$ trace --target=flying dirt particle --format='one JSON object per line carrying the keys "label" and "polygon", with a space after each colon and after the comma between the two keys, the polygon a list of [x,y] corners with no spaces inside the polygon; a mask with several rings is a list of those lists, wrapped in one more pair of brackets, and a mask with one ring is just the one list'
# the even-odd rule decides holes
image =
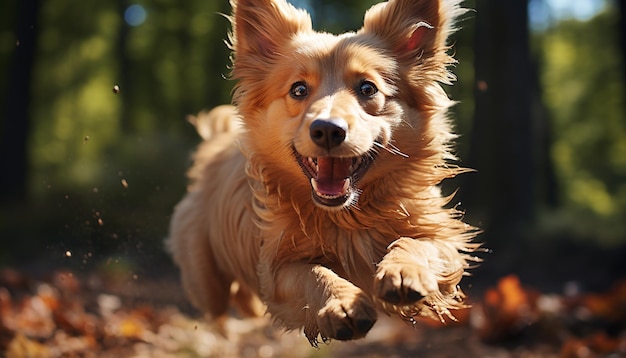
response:
{"label": "flying dirt particle", "polygon": [[121,182],[122,185],[125,189],[128,188],[128,181],[127,183],[126,179],[122,179]]}
{"label": "flying dirt particle", "polygon": [[118,94],[120,91],[120,87],[118,85],[114,85],[112,90],[114,94]]}
{"label": "flying dirt particle", "polygon": [[98,218],[97,221],[99,226],[103,226],[103,220],[100,218]]}
{"label": "flying dirt particle", "polygon": [[480,80],[478,81],[477,82],[477,86],[478,90],[482,92],[486,92],[488,89],[488,83],[486,81]]}

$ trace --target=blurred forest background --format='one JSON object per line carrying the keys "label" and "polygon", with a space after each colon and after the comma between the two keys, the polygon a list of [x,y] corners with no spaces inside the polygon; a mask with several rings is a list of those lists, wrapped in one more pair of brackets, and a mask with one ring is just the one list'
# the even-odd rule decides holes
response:
{"label": "blurred forest background", "polygon": [[[190,154],[200,140],[185,116],[230,101],[229,54],[224,42],[230,23],[221,14],[231,13],[228,0],[140,0],[136,1],[2,0],[0,14],[0,265],[45,270],[61,266],[87,271],[113,267],[142,277],[174,271],[162,247],[172,209],[185,190]],[[466,219],[486,231],[479,239],[491,251],[475,274],[473,285],[492,284],[495,278],[514,272],[537,287],[560,290],[567,281],[583,282],[589,289],[602,289],[626,274],[626,147],[625,0],[588,0],[572,2],[554,0],[466,1],[464,5],[475,10],[465,15],[454,38],[458,82],[446,90],[459,104],[452,110],[460,137],[458,151],[462,164],[478,171],[444,183],[447,191],[459,189],[456,202],[467,212]],[[316,28],[336,33],[360,28],[364,11],[377,0],[292,0],[297,5],[311,10]]]}

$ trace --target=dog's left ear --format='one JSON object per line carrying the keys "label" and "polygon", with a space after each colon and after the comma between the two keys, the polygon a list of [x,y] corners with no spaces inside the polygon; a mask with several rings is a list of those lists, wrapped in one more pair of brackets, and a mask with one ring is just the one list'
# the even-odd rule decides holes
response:
{"label": "dog's left ear", "polygon": [[439,53],[443,54],[448,48],[446,44],[447,37],[452,30],[452,23],[455,17],[464,12],[459,6],[460,0],[391,0],[375,5],[366,13],[362,32],[369,33],[383,40],[386,47],[393,51],[400,60],[412,62],[418,59],[426,59],[435,56]]}

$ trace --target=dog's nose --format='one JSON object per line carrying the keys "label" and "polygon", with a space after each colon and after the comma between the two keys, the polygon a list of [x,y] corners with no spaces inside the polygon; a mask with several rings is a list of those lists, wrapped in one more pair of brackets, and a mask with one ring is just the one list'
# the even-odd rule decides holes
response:
{"label": "dog's nose", "polygon": [[347,136],[348,125],[346,121],[340,118],[331,118],[329,119],[318,119],[312,122],[310,128],[310,136],[313,142],[319,146],[329,150],[342,144]]}

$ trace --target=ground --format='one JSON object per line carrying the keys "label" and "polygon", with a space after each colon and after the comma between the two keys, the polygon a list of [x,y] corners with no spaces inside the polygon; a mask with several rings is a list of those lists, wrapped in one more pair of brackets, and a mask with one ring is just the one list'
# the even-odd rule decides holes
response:
{"label": "ground", "polygon": [[456,312],[457,322],[440,322],[421,319],[413,326],[396,318],[382,315],[365,339],[349,342],[334,341],[316,348],[311,347],[301,332],[286,332],[272,325],[270,318],[251,319],[239,318],[235,315],[220,322],[209,322],[189,306],[174,274],[158,278],[143,278],[133,274],[79,273],[61,269],[42,275],[32,275],[13,268],[2,268],[0,272],[0,357],[328,357],[586,357],[626,357],[626,280],[618,280],[607,291],[594,293],[584,292],[572,281],[561,294],[543,293],[525,285],[515,274],[502,277],[492,285],[468,294],[472,307]]}

